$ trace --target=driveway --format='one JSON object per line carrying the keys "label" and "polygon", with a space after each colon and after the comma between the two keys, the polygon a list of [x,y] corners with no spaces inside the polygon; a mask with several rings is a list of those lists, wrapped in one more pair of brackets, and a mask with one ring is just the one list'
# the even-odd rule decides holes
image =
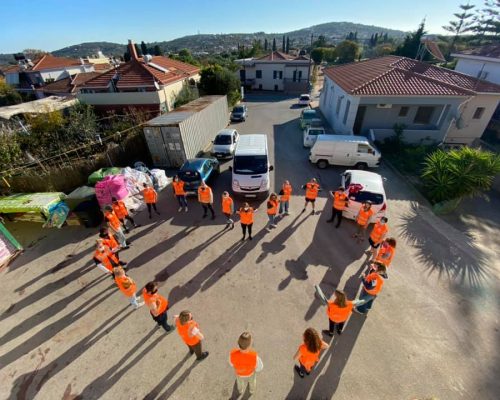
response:
{"label": "driveway", "polygon": [[[418,204],[415,192],[389,170],[381,166],[380,173],[387,177],[388,215],[391,232],[399,239],[395,259],[384,289],[367,318],[354,313],[341,337],[335,337],[313,374],[301,380],[293,370],[293,357],[305,328],[327,329],[326,311],[314,297],[314,285],[319,283],[328,296],[335,287],[344,287],[352,299],[360,288],[359,274],[365,269],[366,248],[351,241],[354,224],[346,220],[338,230],[325,222],[331,211],[327,191],[338,186],[343,168],[320,170],[309,164],[298,127],[299,109],[294,108],[295,96],[248,96],[249,120],[233,126],[241,133],[267,133],[275,170],[271,178],[276,192],[285,178],[295,187],[291,203],[292,214],[279,221],[277,228],[267,232],[265,206],[257,203],[254,240],[242,242],[238,223],[233,231],[224,231],[224,219],[219,215],[215,221],[203,220],[201,207],[191,198],[189,213],[179,213],[169,188],[159,198],[160,217],[149,220],[143,212],[136,217],[143,226],[131,232],[132,247],[121,253],[139,287],[155,278],[171,302],[169,317],[187,308],[192,311],[204,335],[210,356],[200,364],[187,356],[187,350],[175,332],[168,335],[156,329],[146,309],[132,310],[110,280],[92,264],[93,232],[76,228],[53,231],[0,274],[3,289],[0,307],[0,397],[15,399],[229,399],[233,393],[233,377],[227,356],[242,331],[250,329],[265,367],[258,377],[256,399],[427,399],[498,399],[499,393],[498,279],[500,266],[494,251],[484,249],[462,231],[433,215],[425,205]],[[317,215],[301,214],[304,192],[299,186],[315,176],[324,189],[317,203]],[[214,186],[216,200],[230,185],[229,161]],[[499,235],[497,225],[491,234]]]}

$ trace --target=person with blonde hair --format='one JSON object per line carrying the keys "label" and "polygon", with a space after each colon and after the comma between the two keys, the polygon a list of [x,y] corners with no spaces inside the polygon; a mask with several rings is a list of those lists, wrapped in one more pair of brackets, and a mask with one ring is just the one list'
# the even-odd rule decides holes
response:
{"label": "person with blonde hair", "polygon": [[294,360],[298,360],[299,365],[295,365],[295,370],[301,378],[304,378],[305,374],[309,375],[312,370],[319,360],[321,350],[328,348],[330,346],[321,339],[317,331],[313,328],[307,328],[303,335],[303,343],[299,347],[294,356]]}
{"label": "person with blonde hair", "polygon": [[118,266],[113,269],[115,282],[120,291],[128,298],[131,305],[136,309],[146,304],[143,302],[136,296],[137,288],[136,284],[133,279],[126,275],[125,270],[120,266]]}
{"label": "person with blonde hair", "polygon": [[234,204],[233,199],[232,199],[227,191],[224,191],[222,195],[222,201],[221,205],[222,207],[222,211],[227,220],[225,229],[229,228],[232,229],[234,228],[234,221],[232,218],[232,216],[234,212]]}
{"label": "person with blonde hair", "polygon": [[247,229],[249,236],[249,240],[252,240],[252,230],[254,214],[257,210],[250,207],[249,203],[245,202],[241,208],[237,211],[240,217],[241,228],[242,227],[243,236],[241,240],[243,241],[245,240]]}
{"label": "person with blonde hair", "polygon": [[279,201],[277,196],[275,193],[271,193],[271,194],[267,202],[267,212],[269,220],[269,227],[276,227],[275,221],[277,213],[278,213],[278,207]]}
{"label": "person with blonde hair", "polygon": [[333,336],[336,327],[337,334],[341,336],[345,324],[351,315],[354,306],[360,305],[364,302],[361,300],[348,300],[343,290],[336,289],[332,298],[327,304],[327,313],[329,320],[329,329],[321,331],[329,336]]}
{"label": "person with blonde hair", "polygon": [[187,310],[183,310],[179,315],[174,317],[175,322],[177,329],[179,335],[186,345],[188,346],[190,354],[196,354],[197,360],[200,361],[208,357],[209,353],[208,351],[202,351],[202,341],[204,340],[204,336],[201,332],[197,323],[193,319],[191,312]]}
{"label": "person with blonde hair", "polygon": [[263,365],[262,361],[255,350],[252,348],[253,340],[250,332],[243,332],[238,339],[238,348],[231,349],[229,360],[230,365],[234,368],[236,376],[236,382],[237,390],[239,395],[243,393],[245,384],[248,382],[249,390],[250,394],[254,394],[256,387],[256,373],[261,371],[263,369]]}

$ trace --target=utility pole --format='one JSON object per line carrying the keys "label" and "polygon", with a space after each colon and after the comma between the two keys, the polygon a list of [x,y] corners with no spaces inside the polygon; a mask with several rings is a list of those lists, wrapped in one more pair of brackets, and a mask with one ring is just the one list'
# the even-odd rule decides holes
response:
{"label": "utility pole", "polygon": [[312,59],[311,55],[313,43],[313,35],[311,32],[311,50],[309,54],[309,58],[308,73],[308,92],[311,88],[310,89],[310,84],[311,66]]}

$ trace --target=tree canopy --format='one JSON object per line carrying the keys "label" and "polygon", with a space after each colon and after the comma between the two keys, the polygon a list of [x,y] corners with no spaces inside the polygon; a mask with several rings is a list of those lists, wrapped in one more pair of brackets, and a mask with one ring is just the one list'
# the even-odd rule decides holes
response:
{"label": "tree canopy", "polygon": [[229,105],[234,105],[240,98],[240,82],[233,72],[218,65],[211,65],[202,69],[200,75],[200,81],[198,86],[204,95],[227,95]]}

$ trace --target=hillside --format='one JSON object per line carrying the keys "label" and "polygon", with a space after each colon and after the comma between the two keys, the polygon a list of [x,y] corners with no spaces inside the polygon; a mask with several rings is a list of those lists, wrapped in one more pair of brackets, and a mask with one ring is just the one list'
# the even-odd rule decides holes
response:
{"label": "hillside", "polygon": [[[334,43],[344,39],[349,32],[358,32],[358,39],[367,39],[374,33],[386,33],[391,37],[402,38],[406,32],[386,28],[347,22],[330,22],[284,33],[268,33],[262,32],[250,33],[206,34],[190,35],[166,41],[147,43],[148,47],[159,45],[165,52],[174,52],[187,47],[193,52],[205,51],[210,53],[226,51],[237,48],[238,44],[248,46],[252,44],[254,40],[268,40],[271,45],[273,38],[276,38],[277,46],[281,47],[282,35],[289,36],[294,46],[308,45],[312,33],[316,37],[323,34],[330,41]],[[126,48],[125,44],[106,42],[89,42],[63,48],[52,52],[55,56],[70,57],[82,57],[94,54],[100,49],[107,56],[122,56]],[[12,54],[0,54],[0,64],[5,64],[13,61]],[[142,38],[134,38],[138,43]]]}

